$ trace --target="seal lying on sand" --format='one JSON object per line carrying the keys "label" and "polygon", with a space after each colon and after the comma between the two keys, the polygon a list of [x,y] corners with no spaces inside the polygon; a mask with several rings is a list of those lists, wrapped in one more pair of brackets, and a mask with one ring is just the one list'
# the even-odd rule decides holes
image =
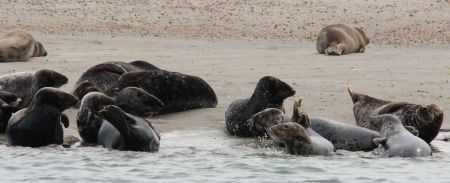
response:
{"label": "seal lying on sand", "polygon": [[98,143],[109,149],[125,150],[136,151],[143,151],[154,152],[159,150],[160,142],[160,138],[151,123],[143,118],[131,115],[126,113],[118,107],[113,105],[109,105],[104,108],[99,112],[101,116],[105,119],[103,122],[98,134]]}
{"label": "seal lying on sand", "polygon": [[289,97],[295,95],[295,90],[290,86],[286,83],[274,77],[270,76],[266,76],[261,78],[257,84],[253,94],[250,98],[237,100],[231,103],[225,113],[226,127],[230,134],[238,136],[248,137],[255,136],[264,136],[266,130],[259,130],[256,128],[250,130],[248,126],[248,120],[253,115],[267,108],[274,108],[284,110],[283,105],[284,100]]}
{"label": "seal lying on sand", "polygon": [[317,38],[316,49],[320,54],[335,55],[342,55],[359,52],[361,53],[365,51],[365,47],[370,41],[366,35],[361,29],[341,24],[334,24],[324,27],[320,32]]}
{"label": "seal lying on sand", "polygon": [[117,92],[127,87],[138,87],[153,95],[159,99],[164,103],[164,109],[157,114],[160,114],[183,111],[192,109],[207,108],[212,108],[217,106],[217,98],[215,93],[208,83],[199,77],[161,70],[155,70],[153,71],[131,72],[123,74],[107,94],[111,96],[115,96]]}
{"label": "seal lying on sand", "polygon": [[0,62],[21,62],[28,61],[32,57],[38,57],[47,56],[47,52],[44,48],[42,44],[34,39],[30,33],[20,30],[9,33],[0,39]]}
{"label": "seal lying on sand", "polygon": [[369,121],[369,117],[374,115],[391,114],[398,116],[404,126],[411,126],[419,131],[419,137],[429,143],[436,137],[443,122],[443,110],[434,104],[422,105],[413,104],[405,102],[394,102],[381,100],[367,95],[354,92],[349,85],[348,90],[354,104],[353,110],[357,125],[363,127],[376,131],[380,131],[379,127],[372,125]]}
{"label": "seal lying on sand", "polygon": [[36,94],[28,108],[23,109],[13,114],[13,115],[9,121],[6,131],[7,142],[12,145],[35,147],[43,146],[51,144],[63,144],[63,130],[61,123],[67,128],[69,125],[69,119],[61,112],[73,106],[78,102],[75,97],[59,90],[55,88],[46,87],[39,90]]}
{"label": "seal lying on sand", "polygon": [[147,62],[143,61],[134,61],[129,63],[121,62],[108,62],[99,64],[94,66],[85,71],[76,83],[72,94],[81,99],[89,92],[99,92],[103,93],[113,85],[119,78],[122,74],[133,71],[157,70],[161,70],[159,68]]}
{"label": "seal lying on sand", "polygon": [[410,133],[403,127],[402,123],[398,117],[394,115],[388,114],[382,115],[369,117],[369,122],[373,125],[378,127],[381,131],[381,137],[373,139],[375,144],[379,145],[379,150],[382,156],[386,156],[390,157],[394,156],[407,157],[417,157],[430,156],[432,155],[432,151],[430,147],[426,142]]}
{"label": "seal lying on sand", "polygon": [[144,91],[141,89],[133,87],[128,87],[120,91],[116,99],[109,97],[102,93],[96,92],[92,92],[84,96],[81,102],[80,109],[77,114],[77,121],[78,131],[84,142],[93,143],[97,143],[98,133],[104,119],[97,113],[106,106],[111,105],[116,105],[128,113],[138,116],[143,117],[147,117],[152,115],[158,112],[162,109],[164,105],[160,100]]}
{"label": "seal lying on sand", "polygon": [[22,99],[18,106],[23,108],[28,107],[36,92],[40,89],[44,87],[51,87],[58,88],[67,83],[68,81],[67,77],[53,70],[42,69],[35,72],[21,72],[4,75],[0,77],[0,87],[3,89],[1,90],[15,94]]}
{"label": "seal lying on sand", "polygon": [[328,155],[333,152],[334,152],[334,148],[333,144],[315,132],[310,128],[310,122],[308,117],[306,113],[302,113],[301,116],[300,121],[296,122],[288,122],[276,125],[271,127],[269,134],[271,138],[278,142],[284,143],[286,148],[287,153],[297,155]]}

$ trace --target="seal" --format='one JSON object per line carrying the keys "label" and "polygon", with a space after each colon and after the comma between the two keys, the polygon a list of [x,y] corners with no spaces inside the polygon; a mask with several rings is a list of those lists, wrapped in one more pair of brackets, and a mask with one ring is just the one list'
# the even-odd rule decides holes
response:
{"label": "seal", "polygon": [[[310,124],[309,119],[306,113],[302,113],[301,121],[299,121],[302,125],[298,123],[294,122],[288,122],[272,126],[269,133],[270,137],[275,141],[284,143],[287,153],[294,155],[328,155],[335,151],[334,150],[333,144],[316,133],[310,128]],[[304,129],[303,125],[306,126]]]}
{"label": "seal", "polygon": [[358,28],[346,25],[340,24],[332,24],[334,25],[329,25],[323,28],[319,33],[317,39],[316,48],[319,54],[334,55],[342,55],[359,52],[362,53],[365,51],[365,47],[370,43],[369,39],[364,32],[364,31]]}
{"label": "seal", "polygon": [[398,116],[404,126],[411,126],[419,131],[419,137],[428,143],[429,143],[436,137],[443,122],[443,111],[441,108],[434,104],[421,105],[404,102],[392,102],[379,99],[363,94],[355,92],[348,85],[348,91],[354,104],[353,110],[357,126],[367,128],[376,131],[381,131],[378,127],[371,125],[368,120],[371,115],[392,114]]}
{"label": "seal", "polygon": [[429,145],[423,140],[413,135],[403,127],[401,120],[397,116],[389,114],[382,114],[384,115],[372,116],[368,119],[371,124],[380,128],[381,137],[376,138],[372,141],[379,146],[378,148],[381,156],[390,157],[394,156],[407,157],[419,157],[430,156],[432,155],[432,151]]}
{"label": "seal", "polygon": [[157,114],[162,114],[183,111],[192,109],[209,108],[214,108],[217,104],[217,98],[215,92],[208,83],[199,77],[161,70],[155,70],[153,71],[129,72],[122,75],[107,94],[111,96],[116,96],[116,93],[126,87],[137,87],[142,89],[161,100],[164,104],[164,109]]}
{"label": "seal", "polygon": [[51,144],[63,144],[63,129],[61,123],[67,128],[69,125],[69,119],[61,112],[73,106],[78,102],[76,97],[54,88],[48,87],[44,87],[37,92],[28,108],[25,108],[13,114],[7,125],[6,132],[6,136],[7,140],[10,145],[36,147],[45,146]]}
{"label": "seal", "polygon": [[40,89],[44,87],[51,87],[58,88],[67,83],[69,78],[55,71],[46,69],[42,69],[35,72],[21,72],[4,75],[0,77],[0,86],[3,91],[9,92],[14,94],[21,98],[21,101],[18,106],[23,108],[28,107],[36,92]]}
{"label": "seal", "polygon": [[282,81],[277,78],[270,76],[265,76],[259,80],[253,93],[250,98],[237,100],[231,103],[228,107],[225,113],[225,117],[226,127],[228,131],[231,135],[245,137],[264,136],[265,132],[261,130],[250,130],[248,127],[248,119],[253,115],[267,108],[276,108],[284,111],[283,104],[285,99],[295,94],[295,90],[290,86],[286,83]]}
{"label": "seal", "polygon": [[12,93],[3,91],[0,90],[0,100],[1,100],[6,103],[12,105],[17,105],[20,101],[21,99],[16,95]]}
{"label": "seal", "polygon": [[135,116],[125,113],[122,109],[114,105],[110,105],[105,107],[99,112],[101,116],[105,119],[103,122],[98,134],[98,143],[104,147],[110,149],[124,150],[133,151],[140,151],[155,152],[159,150],[160,142],[160,138],[151,123],[143,118]]}
{"label": "seal", "polygon": [[78,131],[84,142],[93,143],[97,143],[98,133],[104,119],[97,113],[106,106],[111,105],[116,105],[128,113],[141,117],[147,117],[152,115],[158,112],[163,109],[164,104],[158,99],[152,95],[139,88],[131,87],[127,87],[119,92],[118,96],[115,99],[98,92],[91,92],[84,96],[81,102],[80,109],[77,114],[77,121]]}
{"label": "seal", "polygon": [[113,85],[119,78],[122,74],[133,71],[157,70],[161,70],[159,68],[147,62],[138,60],[129,63],[121,62],[107,62],[96,65],[90,68],[85,72],[81,76],[76,83],[74,89],[72,93],[76,96],[81,99],[89,92],[99,92],[103,93]]}
{"label": "seal", "polygon": [[47,56],[47,52],[44,48],[42,44],[34,39],[32,35],[27,32],[22,30],[11,32],[5,35],[4,37],[0,38],[0,62],[23,62],[27,61],[32,57],[40,57]]}
{"label": "seal", "polygon": [[11,117],[13,113],[14,113],[21,109],[20,108],[16,106],[9,105],[9,104],[0,99],[0,133],[5,133],[5,132],[8,122]]}

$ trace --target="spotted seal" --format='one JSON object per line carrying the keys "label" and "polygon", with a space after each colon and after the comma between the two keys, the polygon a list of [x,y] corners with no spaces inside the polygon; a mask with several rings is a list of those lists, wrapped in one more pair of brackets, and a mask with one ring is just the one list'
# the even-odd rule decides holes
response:
{"label": "spotted seal", "polygon": [[103,108],[99,113],[105,120],[104,120],[100,129],[98,133],[98,143],[104,147],[110,149],[124,150],[135,151],[143,151],[154,152],[159,150],[160,142],[160,138],[153,127],[150,122],[141,117],[139,117],[125,113],[119,106],[110,105]]}
{"label": "spotted seal", "polygon": [[359,28],[341,24],[332,24],[334,25],[329,25],[323,28],[319,33],[317,39],[316,47],[317,51],[321,54],[332,55],[342,55],[359,52],[361,53],[365,51],[365,47],[370,43],[369,39],[364,32],[364,31]]}
{"label": "spotted seal", "polygon": [[348,85],[348,91],[354,104],[353,110],[357,125],[366,128],[376,131],[381,131],[378,127],[374,126],[369,123],[369,117],[373,115],[390,114],[398,116],[404,126],[411,126],[419,131],[419,137],[429,143],[436,137],[443,122],[443,110],[434,104],[420,105],[403,102],[394,102],[381,100],[367,95],[355,92]]}
{"label": "spotted seal", "polygon": [[231,103],[228,107],[225,113],[225,117],[226,127],[229,133],[233,135],[245,137],[264,136],[266,131],[258,128],[249,129],[248,125],[248,120],[253,115],[267,108],[275,108],[284,111],[283,104],[285,99],[295,94],[295,90],[290,86],[286,83],[277,78],[270,76],[264,76],[259,80],[253,93],[250,98],[237,100]]}
{"label": "spotted seal", "polygon": [[14,31],[7,34],[4,37],[0,38],[0,62],[23,62],[27,61],[32,57],[40,57],[47,56],[47,52],[41,43],[35,40],[31,34],[27,32],[22,30],[17,30],[19,31]]}
{"label": "spotted seal", "polygon": [[396,116],[391,114],[382,114],[384,115],[373,116],[369,117],[369,121],[372,125],[376,126],[380,129],[381,137],[373,139],[374,143],[378,145],[381,156],[385,156],[390,157],[394,156],[407,157],[417,157],[430,156],[432,155],[432,151],[429,145],[423,140],[415,136],[410,133],[404,128],[402,123],[400,119]]}
{"label": "spotted seal", "polygon": [[58,88],[67,83],[69,78],[55,71],[46,69],[42,69],[34,72],[21,72],[4,75],[0,77],[0,86],[2,89],[4,91],[12,93],[20,97],[21,101],[18,106],[23,108],[28,107],[36,92],[40,89],[44,87],[51,87]]}
{"label": "spotted seal", "polygon": [[28,108],[25,108],[13,114],[8,123],[6,130],[7,141],[11,145],[35,147],[44,146],[51,144],[63,144],[63,129],[61,123],[67,128],[69,125],[69,119],[61,112],[73,106],[77,103],[77,98],[55,88],[45,87],[37,91],[31,103]]}

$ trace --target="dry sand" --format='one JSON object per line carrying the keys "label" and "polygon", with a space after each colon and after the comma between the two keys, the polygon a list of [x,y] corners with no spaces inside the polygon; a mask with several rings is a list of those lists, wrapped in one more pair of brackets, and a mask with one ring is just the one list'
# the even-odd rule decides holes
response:
{"label": "dry sand", "polygon": [[[107,61],[131,61],[139,59],[146,60],[163,69],[195,75],[205,79],[216,91],[219,101],[217,108],[196,110],[154,117],[150,119],[161,132],[171,132],[179,130],[214,129],[224,129],[224,113],[228,105],[234,100],[251,96],[257,81],[263,76],[268,75],[275,76],[291,84],[297,92],[296,96],[303,97],[304,110],[312,116],[322,116],[354,124],[354,120],[351,101],[346,89],[347,84],[351,84],[355,90],[381,98],[396,101],[407,101],[417,103],[435,103],[444,108],[446,114],[450,114],[450,52],[444,48],[369,46],[365,54],[352,54],[344,56],[324,56],[316,53],[314,43],[303,43],[295,41],[261,40],[254,41],[234,40],[181,39],[162,38],[112,37],[99,35],[71,36],[36,35],[37,39],[42,40],[50,55],[42,58],[33,58],[30,62],[20,63],[0,63],[0,74],[49,68],[65,74],[70,78],[68,84],[61,88],[69,93],[84,70],[96,64]],[[66,134],[77,135],[75,119],[76,109],[71,109],[66,112],[70,117],[71,125]],[[286,100],[287,111],[291,113],[293,97]]]}
{"label": "dry sand", "polygon": [[329,24],[340,23],[347,23],[364,29],[375,44],[430,45],[447,45],[450,40],[450,8],[448,0],[434,0],[430,1],[416,0],[253,0],[246,1],[232,0],[184,0],[162,1],[122,0],[0,0],[0,24],[4,32],[16,29],[26,29],[48,34],[60,34],[92,32],[100,34],[162,36],[191,38],[196,37],[221,38],[243,38],[247,39],[260,38],[315,41],[316,35],[322,27]]}

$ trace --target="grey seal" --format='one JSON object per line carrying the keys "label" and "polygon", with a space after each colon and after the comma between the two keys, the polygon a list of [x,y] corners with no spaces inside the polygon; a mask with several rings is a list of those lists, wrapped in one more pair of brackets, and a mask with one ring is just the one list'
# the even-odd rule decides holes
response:
{"label": "grey seal", "polygon": [[342,55],[359,52],[361,53],[365,51],[365,47],[371,42],[362,29],[342,24],[332,24],[334,25],[329,25],[323,28],[319,33],[317,39],[316,48],[319,53],[329,55]]}
{"label": "grey seal", "polygon": [[23,62],[27,61],[32,57],[42,57],[47,56],[47,51],[40,42],[35,40],[31,34],[25,31],[21,30],[17,30],[9,33],[0,39],[0,62]]}

